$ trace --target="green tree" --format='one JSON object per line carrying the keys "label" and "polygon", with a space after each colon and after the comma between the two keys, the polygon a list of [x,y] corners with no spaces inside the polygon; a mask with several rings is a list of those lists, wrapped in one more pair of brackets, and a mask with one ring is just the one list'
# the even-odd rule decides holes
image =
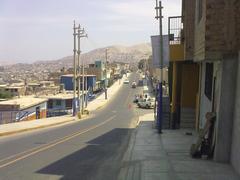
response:
{"label": "green tree", "polygon": [[0,90],[0,99],[7,99],[12,98],[11,94],[8,92],[1,92]]}
{"label": "green tree", "polygon": [[145,61],[145,59],[141,59],[138,64],[138,68],[142,70],[143,69],[144,69],[146,59]]}

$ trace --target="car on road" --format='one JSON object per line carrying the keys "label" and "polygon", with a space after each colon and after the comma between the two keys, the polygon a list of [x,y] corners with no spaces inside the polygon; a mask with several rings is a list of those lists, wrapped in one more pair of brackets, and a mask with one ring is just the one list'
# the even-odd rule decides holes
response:
{"label": "car on road", "polygon": [[135,81],[133,82],[132,83],[132,88],[136,88],[137,85]]}
{"label": "car on road", "polygon": [[125,84],[129,84],[129,80],[127,79],[123,82]]}
{"label": "car on road", "polygon": [[144,99],[139,99],[137,105],[138,103],[138,107],[143,108],[154,108],[155,103],[155,99],[153,98],[142,98]]}

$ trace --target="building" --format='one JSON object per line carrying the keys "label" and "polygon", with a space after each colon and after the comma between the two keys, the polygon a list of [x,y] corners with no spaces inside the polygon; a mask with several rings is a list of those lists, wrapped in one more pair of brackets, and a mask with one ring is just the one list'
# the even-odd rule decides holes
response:
{"label": "building", "polygon": [[[62,75],[60,78],[60,79],[61,84],[65,84],[64,85],[65,90],[72,91],[73,91],[73,74],[69,74],[67,75]],[[96,87],[96,75],[85,75],[84,78],[84,82],[87,83],[87,89],[93,91],[95,91]],[[82,79],[82,75],[78,76],[80,77],[80,88],[82,91],[82,82],[81,84],[83,77]]]}
{"label": "building", "polygon": [[15,96],[21,97],[19,96],[24,96],[26,92],[26,87],[24,86],[13,86],[5,85],[1,85],[0,88],[0,92],[5,93],[10,93],[8,94],[12,97],[17,97]]}
{"label": "building", "polygon": [[101,60],[96,60],[94,64],[90,64],[88,68],[86,70],[87,74],[92,74],[96,75],[96,77],[97,81],[101,81],[105,80],[105,74],[104,72],[106,67],[105,62]]}
{"label": "building", "polygon": [[47,106],[47,99],[31,97],[24,96],[26,97],[17,98],[0,102],[0,124],[10,123],[14,122],[37,119],[46,118]]}
{"label": "building", "polygon": [[87,75],[88,74],[92,74],[96,75],[96,90],[99,90],[105,88],[105,86],[109,86],[111,84],[113,77],[111,77],[111,66],[108,66],[106,70],[106,64],[105,62],[101,60],[96,60],[94,64],[90,64],[88,68],[86,68]]}
{"label": "building", "polygon": [[[240,122],[240,64],[240,1],[236,0],[183,0],[182,7],[182,17],[169,17],[170,52],[170,62],[169,74],[170,84],[172,124],[182,128],[194,128],[198,131],[202,130],[206,123],[206,112],[213,112],[216,116],[214,128],[214,135],[211,141],[214,142],[211,147],[214,147],[213,159],[218,162],[231,163],[236,170],[240,175],[240,158],[239,154],[240,150],[240,130],[239,126]],[[183,23],[176,27],[177,22]]]}
{"label": "building", "polygon": [[41,98],[47,99],[47,117],[50,117],[64,115],[72,113],[73,94],[72,92],[70,93],[61,93],[53,95],[49,95],[41,96]]}
{"label": "building", "polygon": [[184,0],[182,6],[182,16],[169,17],[169,27],[170,47],[170,56],[169,79],[169,89],[171,100],[171,120],[172,128],[198,128],[196,124],[196,117],[198,113],[197,108],[198,110],[197,103],[198,95],[199,65],[193,61],[193,55],[194,33],[192,33],[194,28],[195,1],[189,0]]}
{"label": "building", "polygon": [[198,63],[200,67],[199,80],[199,87],[200,91],[199,96],[199,112],[198,125],[201,130],[206,122],[205,116],[206,112],[216,112],[215,133],[215,139],[214,160],[220,162],[230,162],[240,175],[240,158],[239,154],[240,150],[240,130],[239,126],[240,122],[240,94],[239,96],[240,88],[240,61],[239,57],[240,45],[240,0],[213,0],[209,1],[205,0],[196,0],[195,17],[195,26],[194,30],[195,34],[194,47],[194,62]]}

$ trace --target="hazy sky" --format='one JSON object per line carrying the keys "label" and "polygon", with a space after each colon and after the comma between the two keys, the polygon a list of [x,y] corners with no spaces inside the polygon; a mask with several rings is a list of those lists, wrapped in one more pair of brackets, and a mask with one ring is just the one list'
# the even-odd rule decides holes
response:
{"label": "hazy sky", "polygon": [[[38,60],[48,60],[61,58],[72,54],[73,44],[72,28],[74,19],[83,26],[84,26],[90,38],[81,41],[82,51],[85,52],[100,47],[117,44],[130,45],[150,41],[150,35],[158,34],[158,22],[155,18],[155,0],[0,0],[0,61],[30,62]],[[164,20],[164,33],[167,33],[167,16],[181,15],[181,0],[162,0]]]}

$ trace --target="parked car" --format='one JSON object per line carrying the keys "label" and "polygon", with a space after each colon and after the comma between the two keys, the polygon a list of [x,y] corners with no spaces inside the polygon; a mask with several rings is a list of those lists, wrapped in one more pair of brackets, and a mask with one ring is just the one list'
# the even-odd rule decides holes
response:
{"label": "parked car", "polygon": [[154,98],[142,98],[144,99],[139,99],[138,102],[138,107],[145,108],[154,108],[155,100]]}
{"label": "parked car", "polygon": [[137,85],[135,81],[133,82],[132,83],[132,88],[136,88]]}
{"label": "parked car", "polygon": [[139,95],[135,95],[135,97],[133,101],[133,103],[138,103],[138,102],[140,98],[140,96]]}
{"label": "parked car", "polygon": [[91,101],[96,98],[96,95],[94,94],[88,94],[88,101]]}

